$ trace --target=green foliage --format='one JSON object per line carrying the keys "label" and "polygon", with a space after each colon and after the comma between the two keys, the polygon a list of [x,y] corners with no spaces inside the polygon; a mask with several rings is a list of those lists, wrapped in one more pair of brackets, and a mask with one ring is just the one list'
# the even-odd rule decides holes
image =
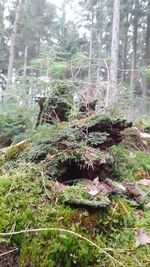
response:
{"label": "green foliage", "polygon": [[108,134],[106,133],[101,133],[101,134],[93,132],[94,133],[90,133],[88,137],[88,144],[92,146],[92,147],[97,146],[104,143],[104,141],[106,141]]}
{"label": "green foliage", "polygon": [[66,63],[68,62],[54,62],[51,66],[51,73],[55,79],[60,79],[64,78],[65,73],[69,68],[68,64]]}
{"label": "green foliage", "polygon": [[31,127],[31,122],[28,118],[28,113],[22,109],[16,108],[12,109],[11,107],[9,110],[4,110],[2,114],[1,112],[0,119],[0,145],[2,146],[8,145],[13,142],[15,141],[16,142],[20,141],[24,138],[26,130]]}
{"label": "green foliage", "polygon": [[107,120],[108,125],[112,125],[110,124],[116,120],[107,115],[103,114],[102,115],[100,114],[95,114],[97,115],[90,116],[87,120],[87,124],[88,126],[92,126],[94,124],[101,122],[105,123]]}
{"label": "green foliage", "polygon": [[148,67],[145,71],[145,74],[147,78],[149,81],[150,83],[150,69]]}
{"label": "green foliage", "polygon": [[[63,83],[59,82],[55,82],[51,84],[51,87],[52,89],[50,93],[50,97],[53,102],[54,107],[55,105],[66,101],[67,104],[71,106],[73,102],[73,93],[71,84],[65,84],[65,82]],[[55,102],[56,100],[56,104]]]}
{"label": "green foliage", "polygon": [[[53,31],[55,32],[57,26],[58,28],[58,23],[53,23],[57,16],[56,13],[56,8],[54,4],[50,3],[45,0],[33,0],[31,1],[27,1],[23,8],[20,20],[18,27],[16,42],[17,42],[16,57],[15,56],[17,69],[19,69],[23,67],[23,57],[20,57],[20,53],[24,53],[24,49],[26,45],[28,48],[28,55],[27,59],[28,63],[32,60],[39,57],[39,53],[40,41],[41,40],[45,41],[45,39],[51,43],[51,35],[55,36],[54,35]],[[52,30],[48,31],[49,27]],[[41,68],[42,70],[42,65]]]}
{"label": "green foliage", "polygon": [[138,151],[137,151],[133,149],[127,149],[123,147],[125,146],[120,145],[115,147],[114,146],[111,150],[113,154],[115,162],[114,167],[114,174],[120,179],[124,179],[132,181],[139,178],[138,171],[143,170],[148,171],[146,172],[150,173],[150,155],[145,153],[146,152]]}

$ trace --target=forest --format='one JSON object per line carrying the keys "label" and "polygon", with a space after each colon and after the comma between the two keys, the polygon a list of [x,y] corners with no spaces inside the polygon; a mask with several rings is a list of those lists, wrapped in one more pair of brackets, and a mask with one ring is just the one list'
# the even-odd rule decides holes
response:
{"label": "forest", "polygon": [[0,267],[150,267],[150,0],[0,0]]}

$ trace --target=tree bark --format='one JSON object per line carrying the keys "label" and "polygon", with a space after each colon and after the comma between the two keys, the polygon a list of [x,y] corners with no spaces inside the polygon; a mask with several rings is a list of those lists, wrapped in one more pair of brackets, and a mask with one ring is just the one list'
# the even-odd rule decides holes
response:
{"label": "tree bark", "polygon": [[24,52],[24,61],[23,74],[24,78],[25,77],[27,73],[27,66],[28,52],[28,47],[29,46],[25,45]]}
{"label": "tree bark", "polygon": [[[148,0],[147,7],[147,23],[146,32],[145,45],[146,43],[145,48],[145,65],[147,68],[150,64],[150,0]],[[149,82],[147,78],[147,77],[144,76],[142,80],[143,80],[142,87],[142,112],[143,114],[147,114],[147,102],[148,92]]]}
{"label": "tree bark", "polygon": [[0,46],[2,44],[3,34],[2,34],[4,27],[4,2],[3,0],[0,4]]}
{"label": "tree bark", "polygon": [[117,72],[118,64],[118,55],[119,43],[119,39],[120,21],[120,0],[114,0],[113,13],[113,22],[112,35],[111,52],[111,58],[110,75],[111,90],[112,99],[114,100],[117,95],[117,80],[118,70]]}
{"label": "tree bark", "polygon": [[6,93],[8,89],[9,90],[12,84],[13,69],[14,65],[14,61],[15,47],[16,42],[17,28],[19,20],[21,13],[22,8],[24,0],[19,0],[17,5],[15,17],[14,23],[12,28],[12,32],[11,41],[9,52],[9,58],[8,69],[7,78],[6,89],[5,87]]}
{"label": "tree bark", "polygon": [[132,90],[132,92],[134,91],[135,73],[136,66],[137,52],[137,43],[138,33],[138,29],[139,13],[139,0],[135,0],[134,14],[133,29],[133,49],[132,56],[131,69],[131,73],[130,86]]}
{"label": "tree bark", "polygon": [[90,38],[89,53],[89,62],[88,77],[88,82],[91,83],[92,83],[92,65],[91,67],[92,63],[92,57],[93,43],[93,29],[91,29]]}
{"label": "tree bark", "polygon": [[[97,34],[98,50],[97,56],[100,60],[101,58],[102,49],[103,43],[102,39],[103,31],[103,23],[102,20],[99,26],[99,28]],[[100,78],[101,72],[101,70],[100,61],[97,67],[97,81],[98,83]],[[101,15],[103,19],[103,5],[102,0],[99,0],[99,8],[101,11]]]}
{"label": "tree bark", "polygon": [[129,6],[128,8],[129,3],[125,1],[125,14],[124,29],[124,33],[123,44],[124,42],[123,51],[123,69],[121,77],[121,85],[123,88],[125,81],[126,83],[127,75],[127,74],[125,70],[127,69],[127,56],[128,40],[128,35],[130,22],[130,18],[129,14],[130,16]]}
{"label": "tree bark", "polygon": [[92,7],[91,16],[91,20],[90,35],[89,50],[89,61],[88,76],[88,84],[89,82],[88,89],[88,93],[87,100],[88,102],[90,98],[93,97],[93,93],[92,80],[93,82],[92,75],[92,62],[93,46],[93,22],[94,16],[93,9]]}
{"label": "tree bark", "polygon": [[2,1],[0,1],[0,103],[3,103],[4,94],[5,80],[3,77],[3,75],[5,71],[5,64],[3,62],[7,59],[3,59],[2,54],[3,56],[3,47],[5,46],[4,35],[4,31],[5,27],[4,22],[4,8],[5,10],[4,4],[4,0]]}
{"label": "tree bark", "polygon": [[144,116],[147,112],[147,93],[148,81],[146,77],[144,75],[142,78],[141,88],[142,86],[142,113]]}
{"label": "tree bark", "polygon": [[145,55],[145,60],[146,66],[149,66],[150,64],[150,0],[148,0],[147,11],[147,23],[146,36],[146,40]]}

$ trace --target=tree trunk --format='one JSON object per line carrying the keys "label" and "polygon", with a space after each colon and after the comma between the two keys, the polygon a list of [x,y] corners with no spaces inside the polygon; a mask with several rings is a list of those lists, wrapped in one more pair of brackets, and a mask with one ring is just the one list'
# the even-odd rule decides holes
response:
{"label": "tree trunk", "polygon": [[14,63],[14,59],[15,47],[16,41],[17,29],[18,23],[20,16],[22,7],[24,0],[19,0],[17,5],[15,17],[14,23],[12,28],[12,32],[11,41],[9,52],[9,56],[8,71],[7,75],[6,92],[10,89],[12,83],[12,79]]}
{"label": "tree trunk", "polygon": [[111,91],[112,99],[114,100],[117,94],[117,78],[118,70],[117,72],[118,64],[118,55],[119,43],[119,39],[120,21],[120,0],[114,0],[113,13],[113,22],[112,35],[111,52],[111,58],[110,75],[110,82],[112,93]]}
{"label": "tree trunk", "polygon": [[126,71],[125,71],[127,67],[127,61],[126,63],[127,55],[127,50],[128,36],[128,30],[126,29],[124,40],[124,44],[123,59],[123,67],[122,76],[122,80],[121,83],[123,88],[124,83],[126,80]]}
{"label": "tree trunk", "polygon": [[149,66],[150,64],[150,0],[148,0],[147,11],[147,25],[146,36],[146,40],[145,55],[145,60],[146,66]]}
{"label": "tree trunk", "polygon": [[89,61],[88,76],[88,91],[87,102],[89,102],[89,100],[92,96],[93,98],[93,93],[92,80],[93,82],[92,75],[92,62],[93,46],[93,21],[94,17],[93,10],[92,8],[91,15],[91,24],[90,35],[89,50]]}
{"label": "tree trunk", "polygon": [[4,23],[4,2],[3,0],[1,4],[0,2],[0,47],[2,44],[3,35]]}
{"label": "tree trunk", "polygon": [[0,103],[3,103],[4,94],[5,80],[3,77],[3,75],[5,71],[4,68],[5,70],[5,64],[3,63],[6,59],[2,57],[3,53],[3,47],[5,46],[4,35],[4,31],[5,27],[4,22],[4,8],[5,10],[4,4],[4,0],[2,1],[0,1]]}
{"label": "tree trunk", "polygon": [[147,93],[148,81],[146,77],[144,77],[146,76],[142,77],[142,81],[141,85],[142,89],[142,106],[141,104],[142,108],[142,113],[143,115],[147,114]]}
{"label": "tree trunk", "polygon": [[[101,56],[103,44],[102,40],[103,30],[103,23],[101,20],[97,34],[98,50],[97,56],[100,60],[102,56]],[[97,71],[97,82],[99,82],[101,73],[101,65],[100,63],[102,62],[98,62]],[[99,0],[99,7],[98,7],[101,11],[101,15],[103,19],[103,5],[102,0]]]}
{"label": "tree trunk", "polygon": [[92,83],[92,65],[91,67],[92,63],[92,57],[93,43],[93,29],[91,29],[90,38],[89,53],[89,62],[88,77],[88,82],[91,83]]}
{"label": "tree trunk", "polygon": [[[147,68],[150,64],[150,0],[148,0],[147,9],[147,25],[146,32],[145,45],[146,43],[145,48],[145,65]],[[149,80],[144,75],[143,79],[142,88],[142,112],[143,114],[147,114],[147,100],[148,94]]]}
{"label": "tree trunk", "polygon": [[123,43],[124,41],[123,54],[123,69],[121,79],[121,84],[122,88],[124,86],[124,82],[126,82],[126,78],[127,74],[125,70],[127,69],[127,55],[128,39],[129,23],[129,12],[127,9],[126,16],[126,17],[124,25],[125,29],[124,35],[124,39]]}
{"label": "tree trunk", "polygon": [[25,45],[24,52],[24,61],[23,74],[24,78],[25,77],[27,73],[27,65],[28,51],[28,47],[29,46]]}
{"label": "tree trunk", "polygon": [[133,47],[132,58],[131,69],[131,73],[130,86],[132,90],[132,92],[134,91],[135,73],[136,66],[137,50],[137,42],[138,32],[138,28],[139,12],[139,0],[135,0],[134,14],[133,29]]}

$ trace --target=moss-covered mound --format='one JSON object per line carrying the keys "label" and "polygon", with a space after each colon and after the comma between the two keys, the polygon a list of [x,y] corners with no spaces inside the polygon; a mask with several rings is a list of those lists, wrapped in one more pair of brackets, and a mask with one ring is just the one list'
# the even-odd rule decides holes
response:
{"label": "moss-covered mound", "polygon": [[125,143],[116,147],[112,146],[122,142],[124,136],[121,131],[132,125],[123,120],[115,120],[107,116],[93,115],[89,117],[69,122],[61,122],[50,125],[42,125],[37,128],[27,141],[2,150],[0,155],[1,163],[0,192],[0,266],[45,267],[81,267],[142,266],[149,266],[149,260],[150,250],[148,246],[142,247],[136,247],[135,231],[143,228],[149,233],[149,222],[150,212],[148,207],[149,201],[149,188],[141,183],[142,178],[149,180],[149,171],[150,155],[132,148]]}
{"label": "moss-covered mound", "polygon": [[[135,262],[144,266],[149,266],[149,247],[136,248],[135,237],[135,233],[136,229],[146,228],[149,232],[149,221],[150,213],[147,208],[142,215],[129,206],[127,202],[119,197],[114,197],[111,203],[104,209],[93,210],[93,209],[88,210],[84,208],[76,208],[64,205],[63,201],[73,196],[74,188],[70,188],[64,192],[64,186],[46,179],[36,165],[26,164],[22,164],[19,168],[6,174],[0,178],[0,201],[1,205],[0,228],[0,232],[10,233],[9,236],[1,236],[1,248],[6,244],[11,244],[12,256],[16,256],[16,248],[18,249],[16,262],[16,266],[51,266],[83,266],[81,267],[102,266],[135,266]],[[82,191],[82,186],[78,186],[76,193],[81,194],[85,200],[87,197],[87,193]],[[6,264],[5,257],[0,257],[1,266],[12,266]],[[13,232],[25,230],[24,234],[22,233],[14,235]],[[74,233],[67,233],[60,230],[61,229],[69,230]],[[28,232],[29,229],[38,229],[33,232]],[[88,240],[82,239],[80,235]],[[41,228],[46,230],[40,231]],[[93,243],[97,246],[96,248]]]}

